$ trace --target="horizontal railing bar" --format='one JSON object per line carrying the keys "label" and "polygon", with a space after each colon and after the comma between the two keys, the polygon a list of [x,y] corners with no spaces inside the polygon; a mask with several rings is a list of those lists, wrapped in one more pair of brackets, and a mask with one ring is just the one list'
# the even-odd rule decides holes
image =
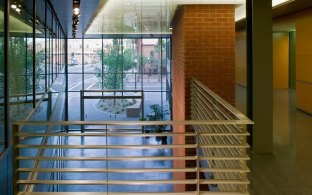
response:
{"label": "horizontal railing bar", "polygon": [[141,96],[82,96],[83,99],[140,99],[143,97]]}
{"label": "horizontal railing bar", "polygon": [[[227,102],[221,98],[221,97],[211,90],[206,86],[202,83],[200,82],[196,79],[192,79],[192,85],[194,86],[200,91],[204,91],[210,95],[216,100],[217,100],[219,104],[220,104],[224,107],[234,115],[239,118],[242,119],[247,119],[247,117],[231,105]],[[200,87],[201,89],[201,90],[197,88]],[[197,85],[199,87],[196,87]]]}
{"label": "horizontal railing bar", "polygon": [[[161,134],[157,133],[109,133],[111,132],[105,133],[31,133],[21,132],[16,134],[17,136],[24,137],[41,137],[60,136],[93,136],[97,137],[114,136],[139,136],[143,137],[158,136]],[[201,132],[199,136],[248,136],[251,134],[247,133],[217,133],[209,132],[203,133]],[[160,135],[165,136],[196,136],[196,133],[163,133]]]}
{"label": "horizontal railing bar", "polygon": [[142,92],[143,94],[143,90],[81,90],[79,91],[85,93],[93,92],[104,93],[117,92],[124,93],[122,94],[129,92]]}
{"label": "horizontal railing bar", "polygon": [[209,179],[207,180],[200,180],[200,184],[250,184],[249,180],[248,179],[244,180],[237,180],[227,179],[223,180],[217,179]]}
{"label": "horizontal railing bar", "polygon": [[196,148],[197,145],[195,144],[181,145],[183,144],[175,145],[31,145],[19,144],[15,147],[22,148],[48,148],[67,149],[153,149],[178,148]]}
{"label": "horizontal railing bar", "polygon": [[[18,171],[16,172],[84,172],[105,173],[140,173],[161,172],[165,172],[169,173],[178,172],[196,172],[198,168],[183,168],[179,169],[173,168],[150,168],[130,169],[123,169],[107,168],[109,169],[103,168],[20,168],[16,170]],[[202,172],[233,172],[246,173],[251,171],[247,168],[200,168],[199,171]]]}
{"label": "horizontal railing bar", "polygon": [[195,168],[183,168],[179,169],[173,168],[150,168],[130,169],[125,169],[107,168],[109,169],[103,168],[21,168],[17,169],[17,172],[77,172],[81,172],[108,173],[133,173],[162,172],[170,173],[171,172],[195,172],[198,170]]}
{"label": "horizontal railing bar", "polygon": [[224,144],[201,144],[200,143],[199,148],[249,148],[251,147],[247,144],[234,144],[236,145],[232,144],[234,145]]}
{"label": "horizontal railing bar", "polygon": [[32,184],[36,185],[40,184],[55,185],[146,185],[167,184],[196,184],[198,180],[194,179],[186,179],[184,180],[18,180],[17,183],[20,184]]}
{"label": "horizontal railing bar", "polygon": [[[196,105],[198,104],[198,105],[194,111],[205,115],[206,117],[203,118],[208,119],[207,116],[208,113],[210,115],[208,116],[213,116],[213,119],[216,120],[221,120],[220,116],[221,118],[222,116],[222,120],[239,120],[239,118],[235,115],[232,113],[231,112],[232,117],[234,116],[235,118],[228,118],[226,113],[224,113],[222,107],[217,107],[219,106],[214,105],[213,100],[209,98],[207,98],[206,93],[201,91],[192,90],[193,95],[192,98],[192,103]],[[216,107],[211,107],[214,106]]]}
{"label": "horizontal railing bar", "polygon": [[199,157],[199,160],[250,160],[250,157],[248,156],[210,156],[206,157]]}
{"label": "horizontal railing bar", "polygon": [[[250,136],[250,133],[246,132],[245,133],[239,132],[218,132],[220,133],[216,132],[200,132],[199,135],[200,136],[204,135],[207,136]],[[200,130],[199,131],[204,131],[202,130],[198,129]]]}
{"label": "horizontal railing bar", "polygon": [[249,195],[249,193],[247,192],[224,192],[206,191],[202,191],[198,192],[194,191],[190,191],[186,192],[19,192],[18,195],[138,195],[142,194],[147,195]]}
{"label": "horizontal railing bar", "polygon": [[[159,149],[172,148],[170,149],[179,148],[196,148],[198,144],[188,144],[168,145],[35,145],[19,144],[15,147],[20,148],[47,148],[68,149]],[[249,148],[248,144],[239,145],[235,145],[215,144],[217,145],[209,144],[203,144],[205,145],[200,145],[200,148]]]}
{"label": "horizontal railing bar", "polygon": [[226,172],[224,173],[229,172],[233,172],[246,173],[250,172],[250,169],[246,168],[200,168],[199,171],[202,172]]}
{"label": "horizontal railing bar", "polygon": [[131,161],[129,160],[140,161],[159,160],[196,160],[196,156],[177,157],[167,156],[144,156],[136,157],[138,156],[116,157],[45,157],[41,156],[37,157],[33,156],[19,156],[15,158],[18,160],[32,160],[51,161]]}
{"label": "horizontal railing bar", "polygon": [[[20,184],[32,184],[36,185],[40,184],[55,185],[147,185],[168,184],[196,184],[198,180],[194,179],[186,179],[184,180],[18,180],[17,183]],[[199,184],[249,184],[251,183],[247,180],[237,180],[229,179],[221,180],[213,179],[209,179],[207,180],[200,180]]]}
{"label": "horizontal railing bar", "polygon": [[[105,137],[107,136],[110,137],[116,137],[121,136],[123,137],[128,136],[126,137],[132,136],[145,137],[160,136],[160,133],[117,133],[110,133],[112,132],[104,133],[29,133],[21,132],[17,134],[17,136],[24,137],[29,137],[27,136],[34,137],[41,137],[60,136],[84,136]],[[196,133],[162,133],[161,136],[196,136]]]}
{"label": "horizontal railing bar", "polygon": [[[39,156],[41,157],[31,156],[19,156],[15,158],[18,160],[31,160],[52,161],[131,161],[129,160],[136,161],[140,161],[161,160],[195,160],[198,158],[195,156],[176,157],[172,156],[150,156],[140,157],[136,156],[118,157],[47,157]],[[247,156],[211,156],[207,157],[200,157],[197,159],[202,160],[249,160],[251,159]]]}
{"label": "horizontal railing bar", "polygon": [[247,119],[239,120],[198,120],[176,121],[15,121],[14,120],[13,125],[19,125],[48,126],[56,126],[61,125],[65,126],[72,125],[121,125],[134,126],[141,125],[139,126],[156,125],[201,125],[199,124],[208,125],[213,125],[224,124],[222,125],[231,124],[252,124],[254,123],[250,120],[246,118]]}

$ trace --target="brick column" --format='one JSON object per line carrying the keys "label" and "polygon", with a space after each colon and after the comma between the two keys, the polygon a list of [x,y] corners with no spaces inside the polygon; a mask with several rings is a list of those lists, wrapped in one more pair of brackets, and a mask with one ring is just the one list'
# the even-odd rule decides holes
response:
{"label": "brick column", "polygon": [[[173,71],[172,75],[173,81],[173,116],[174,120],[179,120],[190,119],[190,82],[191,78],[196,78],[234,106],[234,101],[235,63],[235,11],[235,5],[185,5],[178,8],[172,23],[173,24],[172,45]],[[175,162],[174,167],[187,167],[193,162]],[[194,151],[175,150],[174,153],[176,155],[194,152]],[[173,143],[181,144],[189,142],[190,140],[175,139]],[[174,127],[174,132],[183,132],[186,130],[182,127]],[[175,191],[183,191],[185,186],[176,186]],[[175,175],[176,179],[185,178],[185,175]]]}

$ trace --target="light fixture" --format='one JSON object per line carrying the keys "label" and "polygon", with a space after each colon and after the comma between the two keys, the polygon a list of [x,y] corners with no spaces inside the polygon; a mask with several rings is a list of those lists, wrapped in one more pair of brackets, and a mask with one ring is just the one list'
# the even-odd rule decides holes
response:
{"label": "light fixture", "polygon": [[12,2],[10,7],[16,11],[16,12],[20,14],[22,10],[22,4],[18,1],[14,1]]}
{"label": "light fixture", "polygon": [[[39,25],[39,21],[40,19],[37,15],[35,22],[36,25]],[[33,18],[31,17],[29,20],[29,22],[33,23],[31,22],[33,22]]]}
{"label": "light fixture", "polygon": [[80,0],[73,0],[73,12],[72,21],[73,19],[72,24],[72,37],[75,38],[76,38],[76,33],[78,30],[79,19],[78,18],[80,15]]}
{"label": "light fixture", "polygon": [[80,13],[80,0],[73,0],[73,5],[74,15],[79,15]]}
{"label": "light fixture", "polygon": [[21,11],[21,9],[19,8],[14,9],[16,10],[16,12],[20,13]]}

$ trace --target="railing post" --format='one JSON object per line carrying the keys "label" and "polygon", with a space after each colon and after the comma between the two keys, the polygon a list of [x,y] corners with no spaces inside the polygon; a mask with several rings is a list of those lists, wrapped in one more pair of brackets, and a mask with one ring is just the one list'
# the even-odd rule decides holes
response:
{"label": "railing post", "polygon": [[[109,168],[109,164],[108,166],[109,163],[108,162],[110,161],[106,160],[106,172],[107,170],[106,177],[106,183],[107,181],[106,187],[106,191],[108,195],[109,193],[109,176],[108,178],[109,174],[109,170],[108,172]],[[108,146],[108,129],[106,124],[106,128],[104,129],[106,129],[105,144],[107,146]],[[109,156],[108,151],[109,151],[107,147],[106,146],[106,158],[108,159]]]}
{"label": "railing post", "polygon": [[50,118],[52,111],[52,92],[49,90],[47,94],[48,94],[48,107],[47,111],[48,109],[47,114],[48,116],[46,117]]}
{"label": "railing post", "polygon": [[[80,120],[83,121],[84,121],[84,91],[82,90],[80,90]],[[81,132],[84,133],[84,125],[81,125]]]}
{"label": "railing post", "polygon": [[135,75],[135,91],[137,88],[137,80],[136,82],[137,73],[133,74]]}
{"label": "railing post", "polygon": [[200,155],[200,142],[199,144],[200,138],[199,140],[200,133],[200,129],[195,129],[196,136],[195,140],[196,138],[196,164],[196,168],[197,174],[196,172],[197,188],[196,186],[197,191],[197,195],[200,195],[200,159],[199,161]]}
{"label": "railing post", "polygon": [[19,190],[19,186],[17,182],[19,181],[19,174],[18,170],[19,166],[19,159],[18,161],[17,156],[19,156],[19,149],[20,148],[16,147],[19,141],[19,137],[18,134],[19,130],[19,126],[17,125],[13,125],[13,143],[12,148],[13,156],[12,154],[13,160],[12,158],[13,168],[13,194],[16,195],[18,194]]}

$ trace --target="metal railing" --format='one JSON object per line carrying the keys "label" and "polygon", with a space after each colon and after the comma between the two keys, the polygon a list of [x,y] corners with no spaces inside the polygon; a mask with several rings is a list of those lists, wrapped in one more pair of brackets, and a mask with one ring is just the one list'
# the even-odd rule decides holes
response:
{"label": "metal railing", "polygon": [[[245,160],[249,159],[245,150],[250,147],[246,142],[246,136],[238,134],[237,132],[247,133],[245,132],[246,126],[237,124],[223,124],[221,123],[217,125],[198,125],[194,126],[195,131],[199,134],[203,132],[207,133],[211,136],[201,136],[197,139],[200,146],[210,145],[214,147],[206,147],[201,150],[203,156],[219,156],[228,157],[228,159],[225,158],[216,160],[207,159],[203,164],[212,169],[233,169],[237,171],[211,172],[205,175],[218,180],[227,180],[231,179],[245,181],[239,184],[237,183],[218,184],[218,190],[223,191],[247,191],[247,185],[243,185],[249,183],[245,174],[249,171],[244,160],[235,159],[236,156],[245,156]],[[219,121],[236,120],[243,121],[248,120],[247,118],[232,106],[212,91],[197,80],[192,80],[191,85],[191,118],[195,120],[208,120]]]}
{"label": "metal railing", "polygon": [[[248,194],[247,187],[249,183],[246,175],[249,171],[246,162],[249,158],[246,151],[249,146],[246,142],[247,131],[245,127],[252,122],[199,82],[194,80],[192,84],[191,106],[192,120],[184,121],[70,121],[48,122],[35,122],[25,121],[15,122],[13,126],[14,136],[14,192],[19,195],[56,194],[102,195],[107,194],[170,194],[174,195],[183,194],[226,194],[230,195],[237,194]],[[87,127],[95,127],[103,131],[69,132],[60,132],[58,126],[83,125]],[[174,129],[164,133],[142,133],[141,127],[165,125]],[[180,133],[173,131],[181,127],[193,131]],[[185,140],[194,140],[194,143],[186,143]],[[187,186],[195,186],[190,192]],[[43,139],[45,139],[45,144],[41,144]]]}

